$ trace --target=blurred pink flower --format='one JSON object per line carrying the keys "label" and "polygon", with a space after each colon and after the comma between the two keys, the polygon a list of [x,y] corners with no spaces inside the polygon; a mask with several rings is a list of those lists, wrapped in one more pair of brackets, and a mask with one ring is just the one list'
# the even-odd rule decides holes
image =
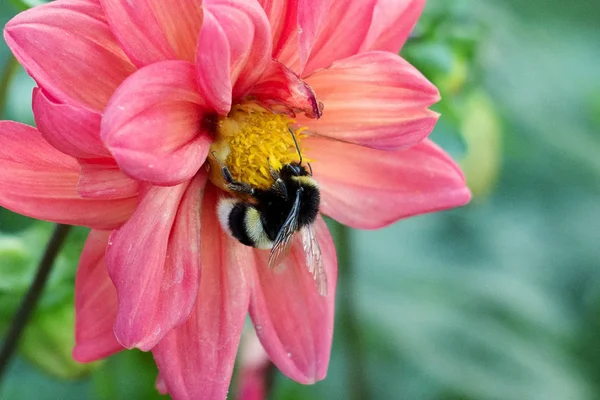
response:
{"label": "blurred pink flower", "polygon": [[[268,252],[245,247],[223,233],[214,211],[224,185],[209,171],[207,155],[223,137],[222,125],[239,123],[236,113],[257,110],[260,147],[286,140],[288,123],[300,128],[303,154],[313,162],[314,176],[321,186],[321,212],[353,228],[376,229],[408,216],[464,205],[471,198],[461,172],[451,158],[426,138],[439,117],[427,108],[439,100],[438,90],[397,54],[421,12],[425,0],[167,0],[93,0],[58,0],[19,14],[5,27],[5,38],[13,53],[38,84],[32,96],[37,129],[11,121],[0,121],[0,205],[35,218],[93,228],[81,256],[76,283],[76,359],[84,362],[103,358],[126,347],[152,350],[160,372],[158,387],[177,398],[225,398],[244,321],[248,310],[260,339],[270,358],[284,374],[304,384],[325,378],[331,349],[337,264],[334,246],[322,217],[314,224],[328,275],[328,296],[320,296],[306,268],[301,244],[295,245],[282,274],[267,269]],[[252,167],[237,171],[261,179]],[[277,153],[281,158],[297,156],[293,150]]]}
{"label": "blurred pink flower", "polygon": [[267,382],[269,378],[269,367],[270,365],[268,356],[261,344],[254,330],[245,330],[242,335],[239,356],[239,375],[237,382],[236,398],[239,400],[263,400],[267,398]]}

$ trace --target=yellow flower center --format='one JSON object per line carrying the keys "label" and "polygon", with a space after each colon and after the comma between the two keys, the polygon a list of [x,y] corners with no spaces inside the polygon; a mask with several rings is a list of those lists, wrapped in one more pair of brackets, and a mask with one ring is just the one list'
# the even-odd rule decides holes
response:
{"label": "yellow flower center", "polygon": [[227,190],[221,171],[222,163],[228,168],[234,180],[249,184],[255,187],[265,189],[270,187],[273,182],[270,172],[270,168],[276,171],[280,170],[283,164],[299,161],[299,155],[294,143],[293,132],[300,147],[302,139],[307,136],[302,134],[306,127],[294,129],[295,120],[286,115],[273,113],[254,103],[247,103],[234,106],[227,117],[218,121],[217,134],[208,158],[211,169],[210,180],[222,189]]}

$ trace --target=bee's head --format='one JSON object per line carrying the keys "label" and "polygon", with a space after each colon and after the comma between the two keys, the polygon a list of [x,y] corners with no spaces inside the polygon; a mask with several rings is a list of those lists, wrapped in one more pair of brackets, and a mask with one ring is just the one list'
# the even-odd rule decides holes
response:
{"label": "bee's head", "polygon": [[283,179],[288,178],[302,176],[312,176],[312,168],[308,162],[308,165],[310,172],[302,165],[303,160],[299,145],[296,139],[294,131],[288,127],[289,132],[290,132],[292,137],[299,157],[299,161],[297,162],[294,161],[286,164],[283,164],[281,169],[279,172]]}
{"label": "bee's head", "polygon": [[299,163],[295,162],[290,162],[292,163],[284,164],[282,167],[280,173],[282,177],[283,178],[295,176],[305,176],[309,175],[309,174],[305,167],[303,166]]}

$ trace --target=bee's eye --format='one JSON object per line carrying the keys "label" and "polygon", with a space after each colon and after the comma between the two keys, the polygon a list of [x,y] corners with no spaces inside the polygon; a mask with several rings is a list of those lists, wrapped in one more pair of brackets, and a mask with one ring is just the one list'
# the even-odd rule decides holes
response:
{"label": "bee's eye", "polygon": [[299,175],[301,174],[301,170],[299,166],[295,165],[290,165],[290,167],[294,175]]}

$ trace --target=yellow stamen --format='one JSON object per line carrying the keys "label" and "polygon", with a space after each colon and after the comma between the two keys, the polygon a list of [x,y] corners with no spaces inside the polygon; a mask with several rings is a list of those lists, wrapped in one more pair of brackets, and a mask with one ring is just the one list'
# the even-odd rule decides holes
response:
{"label": "yellow stamen", "polygon": [[[297,122],[287,115],[275,114],[254,103],[246,103],[234,106],[228,116],[219,121],[216,139],[212,146],[209,156],[209,162],[211,166],[211,180],[218,186],[226,190],[226,186],[222,178],[220,163],[225,164],[236,181],[247,183],[255,187],[266,189],[273,183],[269,168],[276,171],[280,170],[283,164],[300,161],[292,135],[289,130]],[[301,140],[307,136],[302,134],[307,128],[301,127],[294,130],[296,138],[301,148]],[[304,157],[304,162],[310,161]]]}

